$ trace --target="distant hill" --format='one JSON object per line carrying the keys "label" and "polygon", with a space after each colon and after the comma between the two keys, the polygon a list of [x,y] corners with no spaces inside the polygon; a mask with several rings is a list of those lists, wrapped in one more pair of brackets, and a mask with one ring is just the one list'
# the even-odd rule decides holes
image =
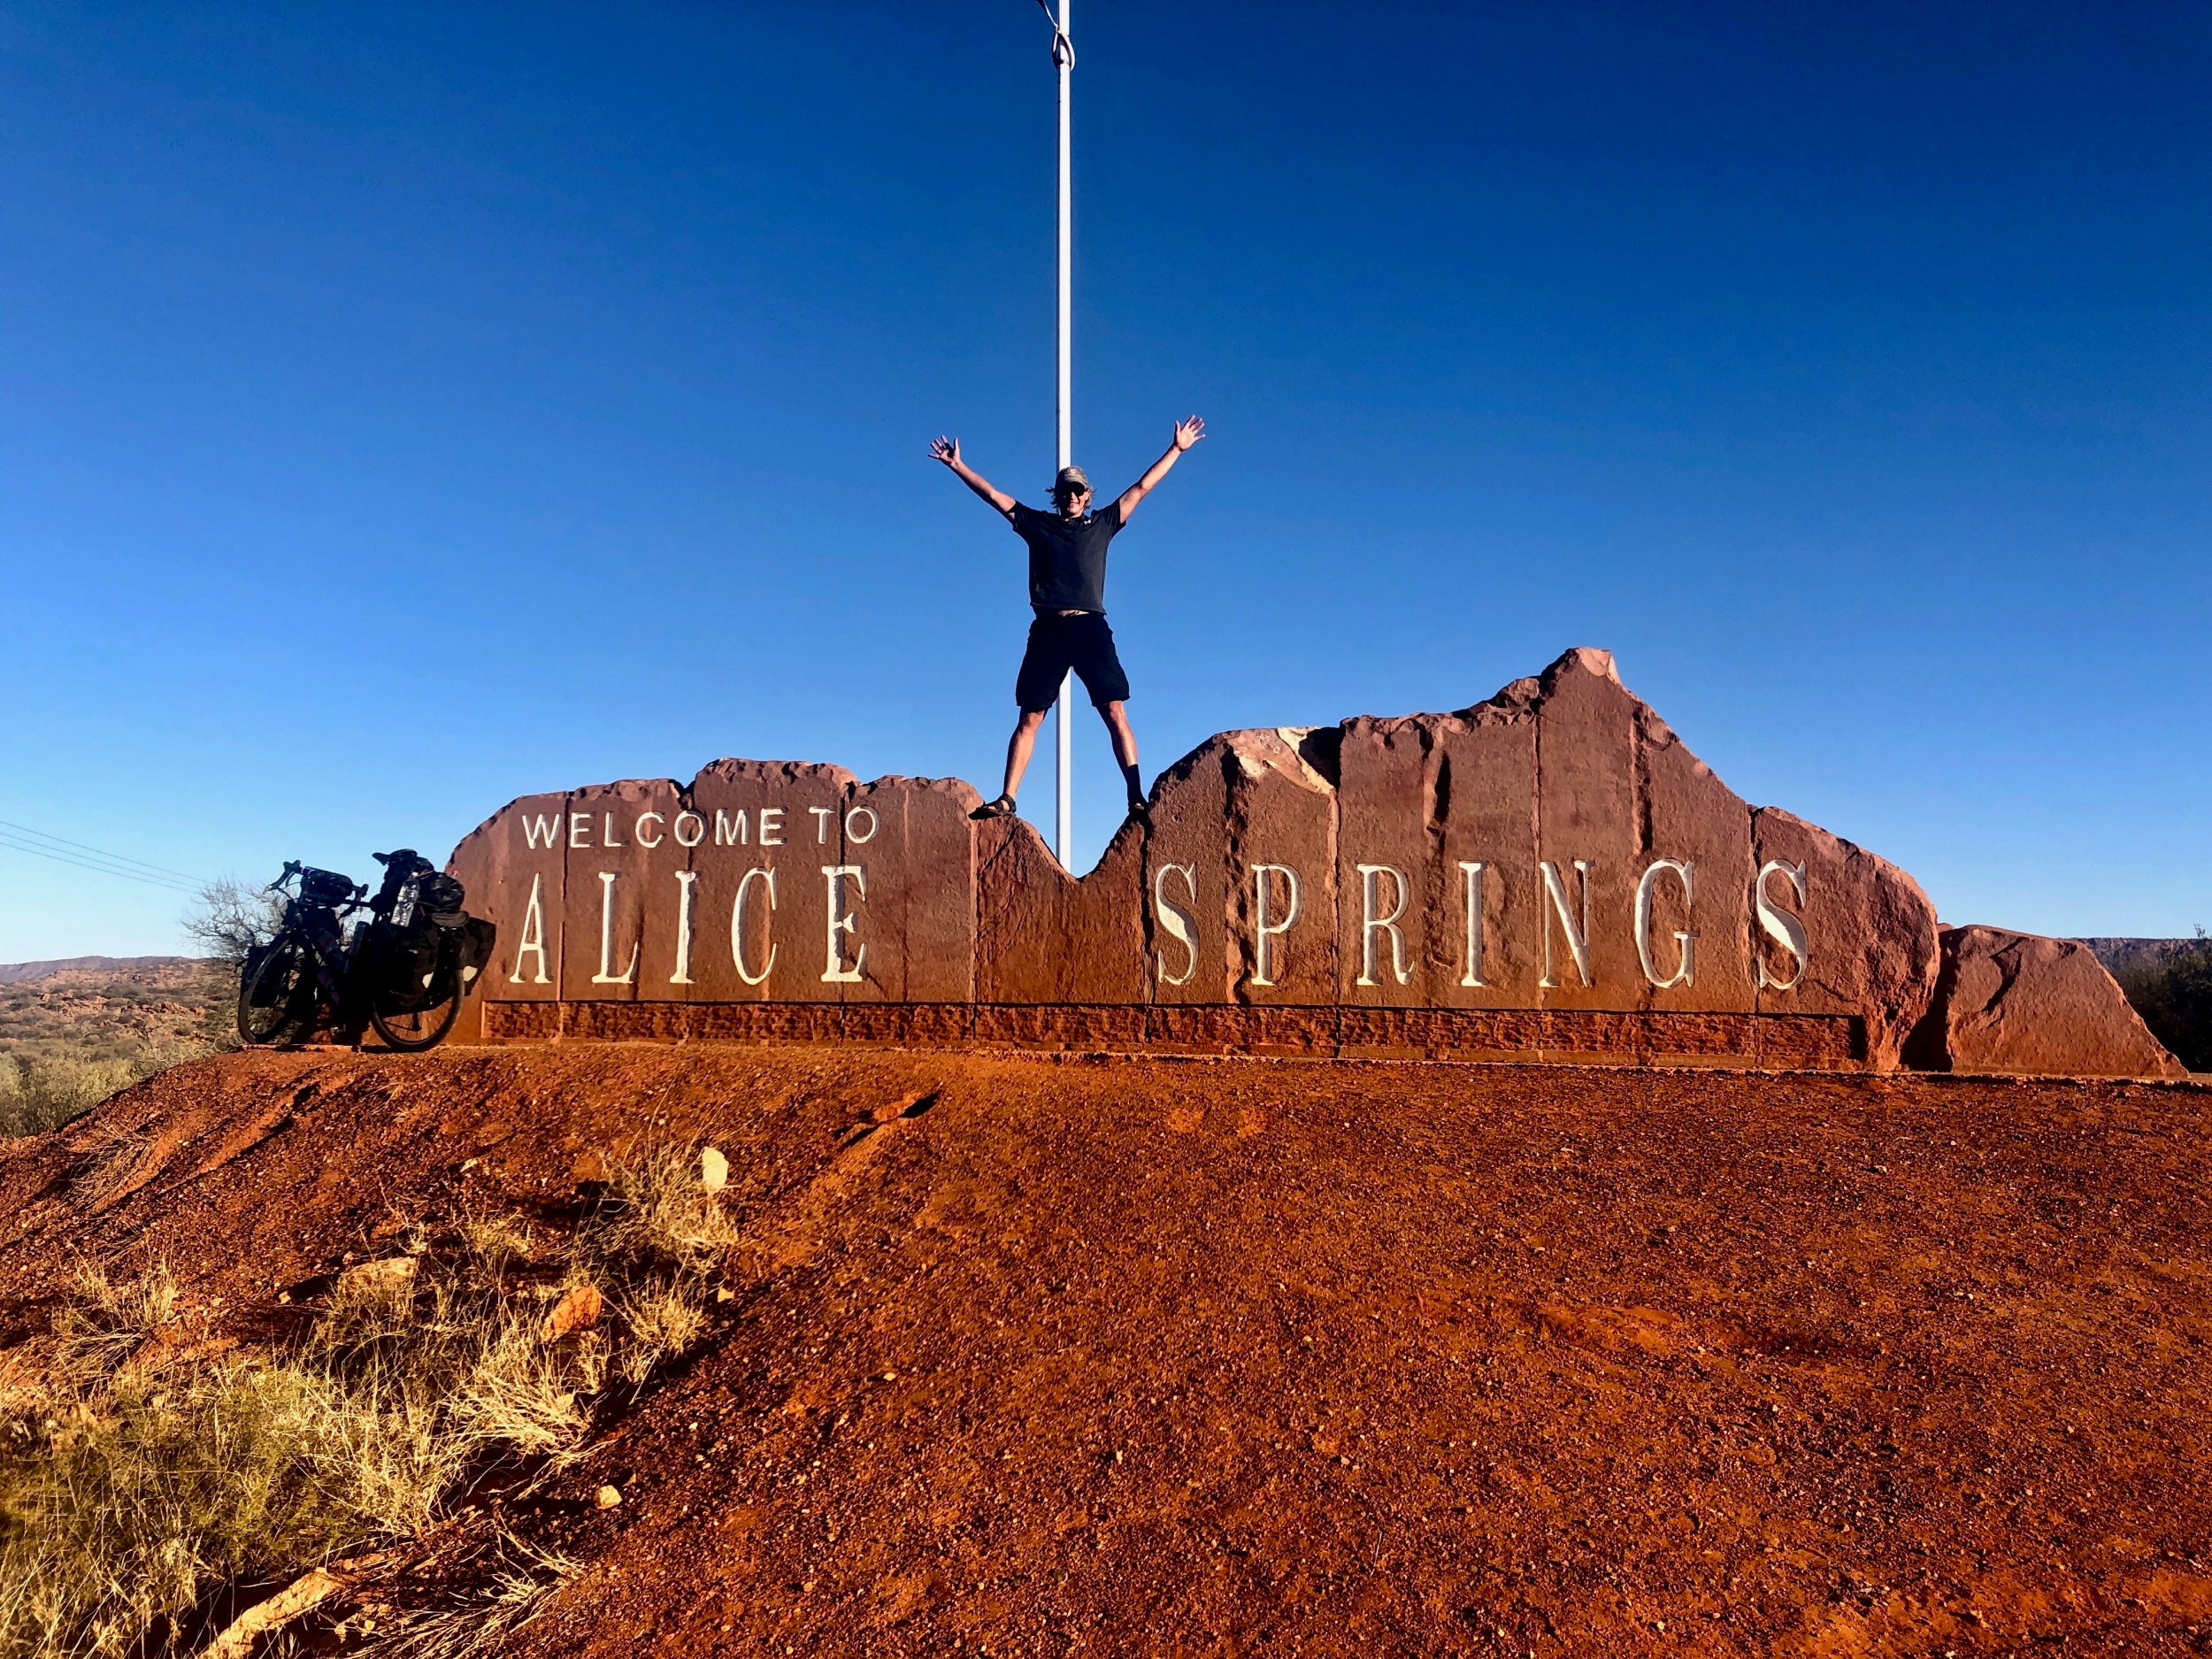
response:
{"label": "distant hill", "polygon": [[196,959],[178,956],[142,956],[122,958],[94,956],[0,965],[0,985],[24,983],[49,978],[58,973],[85,971],[115,973],[138,970],[154,970],[193,965]]}
{"label": "distant hill", "polygon": [[227,1004],[235,993],[235,979],[197,959],[173,956],[125,958],[94,956],[0,966],[0,1137],[35,1132],[73,1117],[111,1093],[168,1064],[208,1052],[228,1041]]}

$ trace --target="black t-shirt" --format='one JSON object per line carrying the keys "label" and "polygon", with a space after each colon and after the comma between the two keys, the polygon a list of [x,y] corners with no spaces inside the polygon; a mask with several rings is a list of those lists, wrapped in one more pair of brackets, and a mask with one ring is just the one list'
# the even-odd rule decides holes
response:
{"label": "black t-shirt", "polygon": [[1103,592],[1109,544],[1123,526],[1118,501],[1104,509],[1071,520],[1056,511],[1043,512],[1017,503],[1007,515],[1012,526],[1030,549],[1029,587],[1031,604],[1041,611],[1079,610],[1104,612]]}

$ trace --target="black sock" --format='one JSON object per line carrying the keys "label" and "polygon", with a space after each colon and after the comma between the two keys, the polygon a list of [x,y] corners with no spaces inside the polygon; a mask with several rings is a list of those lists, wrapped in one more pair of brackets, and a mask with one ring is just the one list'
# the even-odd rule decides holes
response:
{"label": "black sock", "polygon": [[1145,798],[1140,769],[1137,764],[1133,764],[1121,766],[1126,787],[1129,803],[1133,807],[1143,804]]}

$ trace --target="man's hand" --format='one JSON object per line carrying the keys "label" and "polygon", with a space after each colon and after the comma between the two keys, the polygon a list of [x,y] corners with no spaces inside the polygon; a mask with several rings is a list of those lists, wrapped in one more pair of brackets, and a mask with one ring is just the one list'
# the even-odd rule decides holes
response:
{"label": "man's hand", "polygon": [[931,443],[930,451],[932,457],[946,465],[976,494],[1002,514],[1010,514],[1016,503],[1014,498],[998,490],[965,465],[961,456],[959,443],[956,439],[941,435]]}
{"label": "man's hand", "polygon": [[1137,481],[1123,493],[1117,503],[1119,518],[1125,525],[1138,504],[1162,480],[1178,459],[1205,436],[1203,419],[1195,415],[1176,424],[1170,446]]}

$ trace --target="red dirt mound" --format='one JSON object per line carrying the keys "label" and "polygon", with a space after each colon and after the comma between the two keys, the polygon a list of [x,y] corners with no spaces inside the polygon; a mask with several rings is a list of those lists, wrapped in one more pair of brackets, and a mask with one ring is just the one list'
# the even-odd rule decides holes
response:
{"label": "red dirt mound", "polygon": [[587,1563],[522,1644],[543,1655],[745,1654],[2142,1654],[2195,1652],[2212,1622],[2212,1479],[2206,1475],[2212,1281],[2206,1096],[2198,1087],[1244,1061],[1113,1061],[698,1047],[559,1046],[422,1056],[244,1055],[173,1070],[62,1132],[0,1148],[0,1312],[14,1341],[34,1329],[72,1254],[167,1259],[250,1335],[279,1294],[415,1217],[563,1197],[625,1146],[702,1136],[730,1156],[729,1200],[750,1241],[712,1338],[516,1524]]}

